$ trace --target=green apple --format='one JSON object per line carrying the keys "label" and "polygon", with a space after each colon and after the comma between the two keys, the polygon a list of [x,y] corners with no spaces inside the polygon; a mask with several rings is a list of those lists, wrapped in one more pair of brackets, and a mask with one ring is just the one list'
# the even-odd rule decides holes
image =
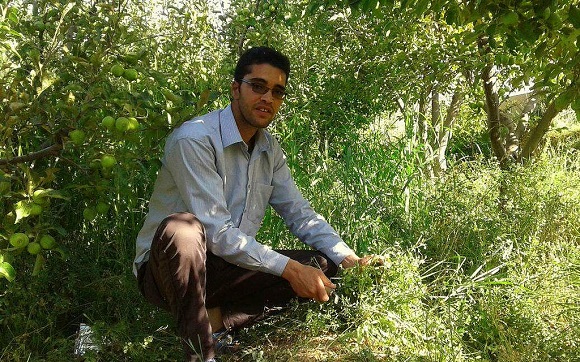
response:
{"label": "green apple", "polygon": [[117,162],[114,156],[110,155],[103,155],[101,159],[101,166],[106,169],[113,167],[116,163]]}
{"label": "green apple", "polygon": [[94,220],[97,215],[97,213],[94,209],[90,207],[86,207],[83,211],[83,216],[85,220],[90,221]]}
{"label": "green apple", "polygon": [[35,29],[39,31],[42,31],[46,29],[46,26],[44,22],[40,21],[37,21],[33,24]]}
{"label": "green apple", "polygon": [[137,79],[137,76],[138,74],[136,70],[132,68],[129,68],[124,71],[122,76],[127,80],[129,81],[133,81]]}
{"label": "green apple", "polygon": [[129,123],[127,127],[127,130],[131,131],[136,130],[139,128],[139,124],[138,120],[134,117],[128,117]]}
{"label": "green apple", "polygon": [[29,238],[26,234],[22,233],[15,233],[10,236],[9,241],[12,246],[18,248],[23,248],[27,246],[29,242]]}
{"label": "green apple", "polygon": [[32,203],[28,206],[30,206],[30,215],[35,216],[40,215],[42,212],[42,206],[36,203]]}
{"label": "green apple", "polygon": [[27,250],[30,254],[35,255],[39,253],[42,249],[41,245],[39,243],[35,242],[30,242],[27,246]]}
{"label": "green apple", "polygon": [[41,237],[39,242],[42,248],[47,249],[53,249],[56,245],[56,243],[55,238],[47,234]]}
{"label": "green apple", "polygon": [[112,66],[110,71],[114,76],[119,77],[123,76],[125,70],[121,65],[117,64],[116,64]]}
{"label": "green apple", "polygon": [[109,130],[112,130],[115,126],[115,119],[111,116],[107,116],[102,119],[101,124],[104,127]]}
{"label": "green apple", "polygon": [[32,198],[34,202],[41,203],[44,198],[48,195],[48,191],[45,189],[38,189],[34,191],[33,194]]}
{"label": "green apple", "polygon": [[96,209],[97,213],[102,214],[103,214],[107,213],[110,207],[110,205],[102,201],[99,201],[96,206]]}
{"label": "green apple", "polygon": [[75,145],[79,146],[83,144],[86,136],[85,132],[77,129],[70,132],[69,131],[69,136],[71,140]]}
{"label": "green apple", "polygon": [[43,207],[47,207],[50,203],[50,199],[49,195],[51,190],[41,189],[37,189],[39,190],[35,190],[32,196],[32,198],[33,202]]}
{"label": "green apple", "polygon": [[115,123],[115,127],[118,131],[123,132],[127,131],[129,129],[130,121],[128,118],[124,117],[118,117]]}

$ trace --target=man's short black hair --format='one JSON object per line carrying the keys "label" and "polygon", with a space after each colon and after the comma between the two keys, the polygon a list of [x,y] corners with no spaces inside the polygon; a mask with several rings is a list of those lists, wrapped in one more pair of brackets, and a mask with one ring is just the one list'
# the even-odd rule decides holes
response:
{"label": "man's short black hair", "polygon": [[251,72],[250,66],[260,64],[268,64],[281,70],[286,74],[286,80],[288,80],[290,72],[290,61],[286,56],[272,48],[263,46],[248,49],[242,54],[237,63],[234,74],[234,79],[237,80],[243,79],[245,75]]}

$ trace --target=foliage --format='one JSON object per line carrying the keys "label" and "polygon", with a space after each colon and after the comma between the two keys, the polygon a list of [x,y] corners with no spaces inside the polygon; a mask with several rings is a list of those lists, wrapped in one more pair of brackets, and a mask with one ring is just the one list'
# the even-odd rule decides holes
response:
{"label": "foliage", "polygon": [[[479,102],[488,114],[487,126],[494,155],[501,161],[500,165],[505,168],[510,158],[524,161],[531,158],[544,138],[555,116],[570,105],[580,120],[579,82],[578,48],[580,31],[578,4],[554,1],[537,2],[523,1],[489,1],[467,2],[417,0],[405,1],[380,1],[376,0],[350,1],[313,1],[307,12],[314,14],[347,8],[357,20],[363,22],[369,17],[382,26],[375,28],[371,26],[369,33],[371,41],[375,37],[390,37],[405,46],[400,50],[392,46],[385,52],[395,55],[391,59],[401,58],[402,62],[390,62],[389,72],[397,77],[410,75],[422,82],[412,82],[415,86],[404,88],[406,83],[397,83],[394,93],[404,92],[411,95],[411,107],[418,102],[419,118],[424,112],[424,103],[429,93],[433,92],[432,126],[437,133],[439,113],[437,98],[439,94],[472,93],[480,86],[485,90],[485,103]],[[500,117],[499,104],[511,96],[512,92],[531,88],[536,97],[546,104],[541,118],[529,120],[524,116],[504,122]],[[381,45],[392,44],[389,40],[383,40],[371,49],[381,49]],[[411,45],[404,42],[408,35],[413,35]],[[393,91],[393,87],[386,86],[387,91]],[[378,55],[373,59],[384,59]],[[409,113],[409,105],[405,104]]]}
{"label": "foliage", "polygon": [[[145,214],[164,137],[174,127],[190,117],[227,104],[230,77],[237,54],[251,45],[269,44],[287,53],[293,62],[289,98],[272,130],[281,141],[298,185],[308,199],[360,253],[380,253],[389,262],[384,267],[344,270],[331,303],[302,305],[241,335],[247,348],[226,360],[388,360],[578,360],[579,320],[579,178],[576,122],[552,131],[535,163],[501,170],[492,159],[480,77],[482,66],[496,65],[500,99],[524,84],[533,85],[560,109],[570,104],[577,113],[578,39],[577,4],[568,2],[493,2],[391,1],[234,1],[218,20],[204,0],[181,3],[118,1],[13,1],[0,4],[0,199],[0,327],[0,359],[8,361],[38,360],[53,361],[71,360],[79,322],[90,324],[101,347],[78,359],[155,361],[176,360],[182,356],[170,316],[147,304],[139,294],[131,270],[135,236]],[[441,94],[465,93],[448,151],[449,172],[431,180],[424,167],[431,160],[417,128],[418,120],[427,118],[433,88]],[[258,239],[277,247],[298,247],[275,212],[268,212]],[[403,124],[404,132],[386,139],[371,131],[384,123]],[[477,42],[481,35],[488,38],[488,53],[478,53]],[[451,104],[442,96],[441,115]],[[531,127],[540,121],[532,116]]]}
{"label": "foliage", "polygon": [[[202,1],[157,15],[161,20],[155,32],[150,31],[147,17],[154,11],[137,2],[122,1],[113,3],[76,1],[68,2],[36,1],[31,7],[2,5],[2,46],[11,51],[3,54],[1,101],[2,109],[0,163],[2,171],[2,228],[0,243],[6,261],[22,251],[27,245],[14,246],[7,244],[12,234],[25,233],[34,244],[49,234],[57,243],[37,253],[36,260],[21,266],[37,274],[47,256],[57,255],[66,258],[69,250],[75,246],[70,240],[79,223],[89,227],[114,215],[116,210],[111,208],[115,189],[115,180],[119,175],[140,172],[155,174],[162,141],[172,127],[195,114],[204,111],[207,104],[217,98],[209,90],[215,80],[210,80],[211,61],[221,60],[201,51],[197,55],[193,50],[215,45]],[[73,224],[66,216],[69,208],[85,217]],[[181,32],[188,41],[177,41],[171,32]],[[124,201],[133,196],[129,193],[119,195]]]}

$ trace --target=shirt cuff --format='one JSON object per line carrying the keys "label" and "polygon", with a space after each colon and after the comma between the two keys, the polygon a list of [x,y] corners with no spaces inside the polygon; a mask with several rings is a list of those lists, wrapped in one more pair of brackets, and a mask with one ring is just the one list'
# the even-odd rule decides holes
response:
{"label": "shirt cuff", "polygon": [[277,276],[281,276],[286,266],[290,259],[290,258],[277,252],[272,250],[270,254],[266,257],[267,262],[264,265],[262,271],[270,273]]}
{"label": "shirt cuff", "polygon": [[344,242],[342,241],[335,244],[327,254],[328,258],[329,257],[338,267],[342,261],[348,256],[354,254],[356,254],[353,249],[352,249]]}

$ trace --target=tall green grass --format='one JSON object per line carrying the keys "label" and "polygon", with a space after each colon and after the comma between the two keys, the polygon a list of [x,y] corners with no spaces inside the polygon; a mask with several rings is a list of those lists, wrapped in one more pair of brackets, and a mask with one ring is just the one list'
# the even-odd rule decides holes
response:
{"label": "tall green grass", "polygon": [[[262,360],[374,361],[379,360],[438,361],[537,361],[541,360],[574,361],[579,359],[580,321],[579,298],[580,185],[579,158],[576,151],[558,152],[549,149],[534,163],[502,172],[493,162],[475,158],[470,161],[456,162],[445,177],[435,180],[422,178],[420,156],[407,151],[404,144],[388,144],[364,137],[360,142],[347,144],[333,157],[310,148],[312,170],[295,167],[298,182],[315,206],[361,254],[372,252],[387,256],[388,266],[344,271],[335,301],[323,306],[296,306],[292,318],[284,318],[255,332],[249,340],[250,344],[265,333],[272,341],[272,347],[253,345],[267,355]],[[275,238],[276,234],[265,231],[264,235]],[[411,197],[406,207],[405,192]],[[299,160],[288,157],[291,165]],[[297,342],[288,346],[289,338]]]}

